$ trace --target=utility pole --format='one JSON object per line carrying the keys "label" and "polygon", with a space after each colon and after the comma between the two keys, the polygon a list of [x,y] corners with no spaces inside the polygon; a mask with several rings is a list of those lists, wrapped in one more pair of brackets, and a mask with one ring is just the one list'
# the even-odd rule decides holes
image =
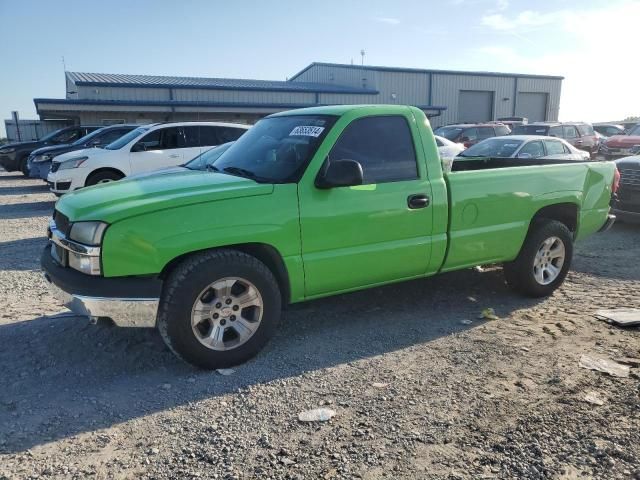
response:
{"label": "utility pole", "polygon": [[360,53],[361,55],[361,65],[364,65],[365,50],[363,48]]}

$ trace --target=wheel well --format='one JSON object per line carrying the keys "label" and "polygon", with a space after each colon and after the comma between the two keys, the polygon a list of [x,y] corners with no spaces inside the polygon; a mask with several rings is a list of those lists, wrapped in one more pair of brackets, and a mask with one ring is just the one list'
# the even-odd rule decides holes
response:
{"label": "wheel well", "polygon": [[125,174],[119,170],[114,168],[100,168],[93,171],[88,175],[86,180],[85,182],[85,186],[87,186],[87,184],[90,178],[97,174],[105,172],[109,172],[114,173],[118,175],[122,178],[124,178]]}
{"label": "wheel well", "polygon": [[[270,245],[261,243],[248,243],[246,244],[227,245],[218,248],[232,249],[243,252],[256,258],[266,265],[275,277],[279,285],[282,296],[283,305],[287,305],[290,300],[290,283],[288,273],[282,257],[276,248]],[[165,279],[175,266],[191,255],[200,251],[193,251],[180,256],[173,259],[165,266],[160,274],[160,278]]]}
{"label": "wheel well", "polygon": [[536,220],[545,219],[556,220],[564,224],[573,233],[575,233],[577,229],[578,219],[578,205],[571,203],[562,203],[558,204],[550,205],[539,210],[534,216],[531,223],[532,225]]}

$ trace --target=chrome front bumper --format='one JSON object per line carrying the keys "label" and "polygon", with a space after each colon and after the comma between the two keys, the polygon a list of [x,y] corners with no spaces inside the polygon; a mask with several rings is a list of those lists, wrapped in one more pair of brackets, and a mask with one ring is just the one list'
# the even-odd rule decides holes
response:
{"label": "chrome front bumper", "polygon": [[102,317],[110,318],[118,327],[155,327],[159,298],[115,298],[95,297],[72,294],[63,290],[53,283],[46,273],[44,278],[48,283],[51,291],[55,298],[64,306],[78,315],[97,318]]}

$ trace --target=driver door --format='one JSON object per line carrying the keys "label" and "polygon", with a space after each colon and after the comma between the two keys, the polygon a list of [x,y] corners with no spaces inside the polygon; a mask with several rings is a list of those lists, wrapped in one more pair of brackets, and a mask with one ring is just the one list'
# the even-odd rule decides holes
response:
{"label": "driver door", "polygon": [[[428,207],[432,189],[424,168],[419,168],[418,158],[423,159],[422,146],[413,144],[417,134],[416,125],[410,126],[413,116],[409,113],[407,117],[398,115],[380,116],[369,116],[353,120],[342,132],[325,161],[349,159],[358,161],[362,167],[364,185],[320,189],[311,184],[300,187],[299,196],[302,249],[305,277],[305,295],[310,297],[423,275],[426,273],[431,253],[432,208]],[[426,203],[415,202],[416,197],[426,197]]]}

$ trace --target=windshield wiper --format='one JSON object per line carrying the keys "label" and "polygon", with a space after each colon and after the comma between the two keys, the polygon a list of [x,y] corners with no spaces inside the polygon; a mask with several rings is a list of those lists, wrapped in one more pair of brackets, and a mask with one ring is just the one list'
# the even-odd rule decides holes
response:
{"label": "windshield wiper", "polygon": [[273,183],[274,180],[259,176],[253,172],[249,170],[240,167],[232,166],[226,167],[221,171],[229,174],[234,175],[253,180],[257,182],[262,182]]}
{"label": "windshield wiper", "polygon": [[206,168],[207,171],[220,172],[220,169],[214,165],[212,164],[208,164],[207,163]]}

